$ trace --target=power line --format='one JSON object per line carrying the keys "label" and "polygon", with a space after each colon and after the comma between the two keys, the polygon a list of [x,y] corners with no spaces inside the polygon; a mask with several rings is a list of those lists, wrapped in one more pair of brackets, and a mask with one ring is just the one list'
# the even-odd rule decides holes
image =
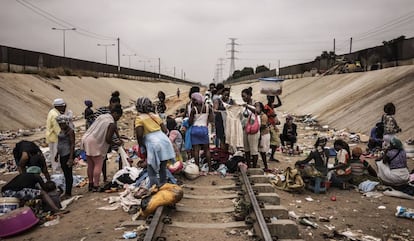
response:
{"label": "power line", "polygon": [[79,34],[87,37],[96,39],[101,40],[110,40],[115,42],[116,38],[106,36],[92,32],[79,26],[77,26],[57,17],[49,12],[31,3],[27,0],[17,0],[15,1],[37,14],[58,25],[62,27],[69,28],[76,28],[77,30],[76,32]]}
{"label": "power line", "polygon": [[396,25],[405,23],[406,22],[411,20],[414,16],[414,11],[412,11],[404,15],[394,19],[381,25],[371,29],[364,33],[362,33],[354,36],[359,40],[364,39],[369,37],[371,35],[375,34],[379,32],[385,31],[385,29],[387,29]]}

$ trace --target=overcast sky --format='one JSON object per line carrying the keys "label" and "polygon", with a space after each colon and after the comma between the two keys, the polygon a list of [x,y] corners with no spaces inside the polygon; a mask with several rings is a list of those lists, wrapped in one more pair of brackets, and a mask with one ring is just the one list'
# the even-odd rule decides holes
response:
{"label": "overcast sky", "polygon": [[[217,69],[220,65],[220,58],[223,58],[222,78],[227,78],[229,74],[230,38],[237,38],[235,68],[240,69],[246,66],[253,67],[264,65],[277,68],[279,59],[281,67],[313,60],[318,55],[324,50],[332,51],[335,37],[337,54],[349,52],[349,38],[353,37],[353,50],[380,45],[384,41],[403,35],[410,37],[414,37],[414,0],[284,0],[145,0],[1,0],[0,9],[0,44],[58,55],[63,55],[63,31],[52,30],[51,28],[70,28],[77,27],[77,31],[66,31],[66,56],[81,59],[105,63],[105,48],[96,44],[115,44],[118,36],[121,42],[121,66],[134,68],[158,71],[158,57],[161,61],[161,73],[173,76],[175,67],[176,77],[180,77],[184,71],[187,79],[198,82],[209,83],[215,78]],[[108,63],[117,65],[117,47],[107,47]]]}

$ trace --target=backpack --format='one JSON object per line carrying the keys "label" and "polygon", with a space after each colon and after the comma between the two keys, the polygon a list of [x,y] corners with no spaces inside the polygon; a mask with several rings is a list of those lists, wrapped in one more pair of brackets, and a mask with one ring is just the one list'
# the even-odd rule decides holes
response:
{"label": "backpack", "polygon": [[[246,123],[245,130],[246,133],[249,134],[256,134],[259,130],[260,127],[259,122],[259,117],[255,114],[250,114]],[[252,119],[252,115],[255,115],[253,116],[254,120],[253,120]],[[252,120],[253,122],[252,124]]]}
{"label": "backpack", "polygon": [[287,167],[283,173],[276,176],[276,179],[272,181],[276,188],[286,191],[291,192],[302,192],[304,189],[304,182],[300,174],[299,170],[295,168]]}

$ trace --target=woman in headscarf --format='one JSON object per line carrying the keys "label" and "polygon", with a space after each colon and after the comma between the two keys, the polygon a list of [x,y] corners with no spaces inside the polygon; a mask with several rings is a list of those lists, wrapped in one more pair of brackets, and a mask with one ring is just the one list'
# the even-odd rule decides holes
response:
{"label": "woman in headscarf", "polygon": [[88,165],[87,171],[89,182],[89,191],[101,191],[99,187],[99,180],[102,169],[103,162],[106,156],[108,150],[111,144],[122,145],[122,140],[112,138],[117,128],[116,123],[120,118],[122,116],[123,112],[121,105],[116,105],[110,110],[111,114],[103,114],[97,117],[93,123],[83,136],[81,146],[84,151],[85,149]]}
{"label": "woman in headscarf", "polygon": [[69,117],[65,115],[59,115],[56,119],[60,127],[61,131],[58,135],[58,141],[57,154],[55,158],[56,161],[60,160],[60,164],[64,175],[65,181],[65,198],[71,197],[73,181],[73,175],[72,168],[74,159],[75,143],[75,134],[74,129],[70,127],[69,122]]}
{"label": "woman in headscarf", "polygon": [[214,117],[211,106],[204,103],[204,97],[198,92],[191,94],[191,100],[193,104],[190,114],[189,120],[189,124],[192,125],[191,132],[191,141],[193,150],[194,158],[196,165],[199,166],[199,159],[200,147],[203,148],[206,158],[208,165],[209,171],[212,171],[211,166],[211,156],[209,146],[210,141],[208,131],[208,123],[213,121]]}
{"label": "woman in headscarf", "polygon": [[[294,166],[299,166],[300,168],[304,170],[303,175],[305,177],[311,177],[316,175],[325,176],[326,176],[327,172],[327,166],[329,159],[329,150],[324,148],[326,147],[327,142],[327,138],[323,136],[319,136],[314,145],[314,149],[311,151],[306,159],[301,161],[297,161]],[[308,164],[313,160],[314,160],[314,164]],[[319,173],[316,173],[312,170],[317,169],[315,170]]]}
{"label": "woman in headscarf", "polygon": [[154,185],[160,187],[167,182],[166,166],[168,160],[175,158],[175,152],[171,142],[166,134],[168,131],[160,117],[154,113],[153,105],[150,99],[146,97],[137,98],[136,107],[138,114],[135,120],[135,132],[138,144],[142,153],[146,154],[147,168],[151,188]]}
{"label": "woman in headscarf", "polygon": [[401,142],[398,138],[394,137],[390,139],[384,136],[384,143],[385,151],[384,155],[380,158],[376,160],[376,164],[378,169],[378,177],[387,185],[396,186],[400,186],[408,183],[409,179],[409,171],[407,167],[407,160],[406,153]]}

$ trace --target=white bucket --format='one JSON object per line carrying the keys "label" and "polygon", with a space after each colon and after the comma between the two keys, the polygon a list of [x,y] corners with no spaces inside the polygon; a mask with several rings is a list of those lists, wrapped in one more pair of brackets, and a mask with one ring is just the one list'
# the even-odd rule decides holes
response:
{"label": "white bucket", "polygon": [[267,95],[271,95],[275,96],[277,95],[281,95],[282,91],[282,83],[283,79],[276,77],[269,77],[267,78],[259,78],[260,84],[260,89],[261,87],[260,93]]}
{"label": "white bucket", "polygon": [[1,197],[0,200],[0,215],[2,215],[18,208],[20,203],[19,199],[12,197]]}

